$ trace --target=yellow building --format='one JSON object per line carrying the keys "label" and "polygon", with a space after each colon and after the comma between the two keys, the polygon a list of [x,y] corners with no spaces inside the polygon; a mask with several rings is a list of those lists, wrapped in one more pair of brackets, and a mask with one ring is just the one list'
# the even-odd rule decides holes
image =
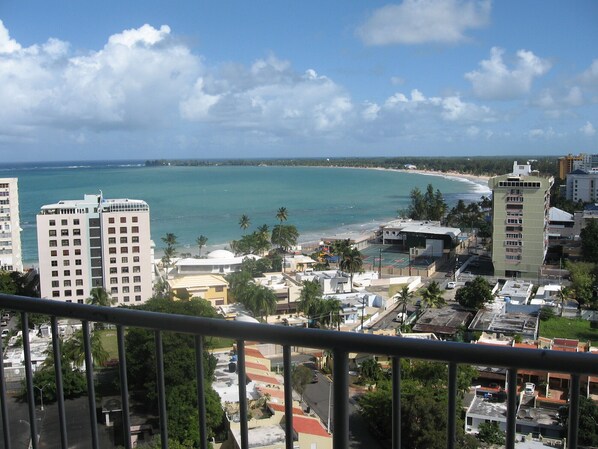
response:
{"label": "yellow building", "polygon": [[195,297],[204,299],[210,302],[214,308],[216,307],[228,304],[228,289],[229,285],[223,276],[215,275],[192,275],[188,276],[181,276],[168,280],[170,290],[174,292],[175,296],[181,299],[184,297]]}
{"label": "yellow building", "polygon": [[583,161],[583,155],[581,154],[577,156],[573,156],[571,153],[566,156],[562,157],[558,159],[559,178],[564,180],[566,178],[567,174],[573,171],[575,167],[574,166],[575,161]]}

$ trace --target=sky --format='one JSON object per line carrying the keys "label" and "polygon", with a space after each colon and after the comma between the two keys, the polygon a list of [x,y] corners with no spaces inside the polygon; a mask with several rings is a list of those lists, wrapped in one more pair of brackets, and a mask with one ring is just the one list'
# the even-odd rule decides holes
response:
{"label": "sky", "polygon": [[598,153],[598,2],[591,0],[404,0],[400,2],[370,1],[290,1],[104,0],[99,2],[63,0],[1,0],[0,9],[0,160],[6,162],[136,159],[233,158],[520,155],[561,155],[571,153]]}

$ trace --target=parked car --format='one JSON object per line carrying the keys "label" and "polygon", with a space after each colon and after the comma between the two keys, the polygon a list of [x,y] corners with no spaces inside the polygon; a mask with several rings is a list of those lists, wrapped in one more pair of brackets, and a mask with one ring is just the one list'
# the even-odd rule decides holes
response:
{"label": "parked car", "polygon": [[9,330],[7,329],[3,329],[1,332],[1,337],[7,337],[9,334]]}
{"label": "parked car", "polygon": [[447,289],[452,289],[456,288],[456,282],[452,281],[451,281],[447,283],[446,288]]}
{"label": "parked car", "polygon": [[0,326],[3,327],[7,327],[8,325],[8,321],[7,321],[3,319],[0,323]]}

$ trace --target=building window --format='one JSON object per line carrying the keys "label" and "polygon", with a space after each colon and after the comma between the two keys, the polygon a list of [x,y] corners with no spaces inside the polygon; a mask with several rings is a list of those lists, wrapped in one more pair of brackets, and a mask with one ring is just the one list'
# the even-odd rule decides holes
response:
{"label": "building window", "polygon": [[135,283],[137,283],[141,282],[141,276],[134,276],[133,279]]}
{"label": "building window", "polygon": [[69,233],[68,229],[61,229],[61,236],[68,236],[69,234]]}
{"label": "building window", "polygon": [[123,299],[124,302],[128,302],[130,301],[130,297],[128,296],[124,296]]}
{"label": "building window", "polygon": [[132,243],[139,243],[139,237],[137,236],[133,236],[132,239]]}
{"label": "building window", "polygon": [[57,256],[57,252],[56,250],[52,250],[50,253],[52,257],[56,257]]}
{"label": "building window", "polygon": [[124,263],[128,263],[128,257],[125,256],[121,258],[121,262]]}
{"label": "building window", "polygon": [[76,259],[75,261],[75,265],[80,266],[82,264],[82,260],[80,259]]}
{"label": "building window", "polygon": [[79,296],[85,295],[84,294],[84,290],[82,289],[77,289],[76,291],[76,295]]}
{"label": "building window", "polygon": [[61,225],[63,226],[67,226],[68,224],[68,220],[66,219],[62,219],[61,221]]}
{"label": "building window", "polygon": [[118,294],[118,287],[111,287],[111,294]]}
{"label": "building window", "polygon": [[130,281],[128,276],[124,276],[123,278],[122,276],[122,283],[124,283],[128,284]]}
{"label": "building window", "polygon": [[76,236],[80,236],[81,234],[81,233],[80,229],[74,229],[73,231],[73,235]]}
{"label": "building window", "polygon": [[135,301],[138,302],[142,301],[141,300],[141,296],[140,295],[136,295],[135,297]]}
{"label": "building window", "polygon": [[135,223],[139,222],[138,221],[138,217],[137,216],[133,216],[132,218],[132,222]]}
{"label": "building window", "polygon": [[70,276],[70,270],[64,270],[64,274],[65,278],[66,276]]}
{"label": "building window", "polygon": [[58,277],[58,271],[52,271],[52,277]]}
{"label": "building window", "polygon": [[116,234],[116,228],[114,227],[109,227],[108,230],[108,234]]}
{"label": "building window", "polygon": [[70,261],[68,260],[64,260],[63,262],[63,266],[70,266]]}
{"label": "building window", "polygon": [[74,219],[73,222],[74,225],[79,225],[80,223],[79,219]]}
{"label": "building window", "polygon": [[50,240],[49,242],[49,246],[52,247],[57,247],[57,240]]}
{"label": "building window", "polygon": [[81,279],[77,279],[75,285],[78,286],[83,286],[83,280]]}
{"label": "building window", "polygon": [[65,290],[64,292],[64,296],[67,297],[71,297],[72,295],[72,291],[70,290]]}
{"label": "building window", "polygon": [[112,257],[108,260],[110,260],[110,264],[116,264],[116,257]]}
{"label": "building window", "polygon": [[128,247],[121,247],[120,250],[120,252],[124,254],[128,253]]}
{"label": "building window", "polygon": [[215,292],[223,292],[223,287],[221,286],[216,286],[215,288]]}
{"label": "building window", "polygon": [[81,249],[75,249],[75,255],[81,255]]}
{"label": "building window", "polygon": [[50,226],[55,226],[56,224],[55,220],[50,220],[49,223]]}
{"label": "building window", "polygon": [[63,250],[63,256],[69,256],[69,250]]}
{"label": "building window", "polygon": [[116,238],[114,237],[109,237],[108,242],[110,244],[116,244]]}
{"label": "building window", "polygon": [[54,267],[58,266],[58,262],[56,260],[52,260],[51,262],[51,266]]}
{"label": "building window", "polygon": [[138,266],[133,266],[133,273],[139,273],[140,271],[140,267]]}
{"label": "building window", "polygon": [[127,228],[125,225],[124,227],[120,227],[120,233],[127,233]]}
{"label": "building window", "polygon": [[53,288],[58,288],[59,286],[59,281],[53,281],[52,280],[51,285]]}
{"label": "building window", "polygon": [[56,298],[56,297],[60,297],[60,292],[55,290],[55,291],[52,292],[52,296]]}
{"label": "building window", "polygon": [[111,267],[110,270],[110,274],[116,274],[117,272],[117,268],[115,267]]}
{"label": "building window", "polygon": [[134,253],[139,253],[140,251],[140,247],[138,246],[133,246],[132,251]]}
{"label": "building window", "polygon": [[109,217],[108,222],[111,224],[113,224],[115,221],[114,217]]}
{"label": "building window", "polygon": [[128,243],[127,237],[120,237],[120,242],[121,244],[125,244]]}
{"label": "building window", "polygon": [[110,279],[110,283],[113,284],[117,284],[118,282],[118,278],[116,277],[111,277]]}
{"label": "building window", "polygon": [[84,303],[84,300],[83,299],[79,299],[78,298],[77,303],[82,304]]}
{"label": "building window", "polygon": [[123,267],[122,266],[121,271],[123,273],[129,273],[129,267],[125,267],[127,266]]}
{"label": "building window", "polygon": [[109,250],[109,254],[116,254],[117,252],[116,247],[110,247]]}
{"label": "building window", "polygon": [[140,260],[139,256],[134,256],[133,258],[133,262],[136,263],[138,263]]}
{"label": "building window", "polygon": [[138,226],[134,226],[131,228],[131,232],[134,233],[139,233],[139,228]]}
{"label": "building window", "polygon": [[69,241],[68,239],[65,239],[61,240],[61,246],[69,246]]}
{"label": "building window", "polygon": [[57,234],[55,229],[51,229],[50,231],[49,229],[49,236],[51,237],[55,237]]}
{"label": "building window", "polygon": [[120,223],[126,223],[126,217],[120,217]]}
{"label": "building window", "polygon": [[129,288],[128,286],[124,286],[123,289],[123,293],[129,293]]}
{"label": "building window", "polygon": [[134,286],[134,292],[141,292],[141,286]]}
{"label": "building window", "polygon": [[71,287],[71,282],[70,280],[66,280],[65,279],[64,284],[63,286],[66,287]]}

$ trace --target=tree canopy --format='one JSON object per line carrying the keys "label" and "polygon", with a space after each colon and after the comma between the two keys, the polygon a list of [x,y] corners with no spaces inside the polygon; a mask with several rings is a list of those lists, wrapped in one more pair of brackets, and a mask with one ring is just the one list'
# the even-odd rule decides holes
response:
{"label": "tree canopy", "polygon": [[442,194],[438,188],[435,192],[432,184],[428,184],[425,194],[417,187],[411,190],[410,195],[411,202],[405,211],[400,212],[401,215],[405,215],[409,218],[416,220],[424,220],[441,221],[445,214],[447,207]]}
{"label": "tree canopy", "polygon": [[586,226],[581,230],[580,234],[582,250],[583,257],[585,261],[594,263],[598,263],[598,223],[596,223],[596,220],[588,220]]}
{"label": "tree canopy", "polygon": [[455,300],[463,307],[471,309],[479,310],[485,306],[485,305],[493,300],[491,288],[487,281],[483,277],[478,276],[471,282],[458,290],[455,295]]}

